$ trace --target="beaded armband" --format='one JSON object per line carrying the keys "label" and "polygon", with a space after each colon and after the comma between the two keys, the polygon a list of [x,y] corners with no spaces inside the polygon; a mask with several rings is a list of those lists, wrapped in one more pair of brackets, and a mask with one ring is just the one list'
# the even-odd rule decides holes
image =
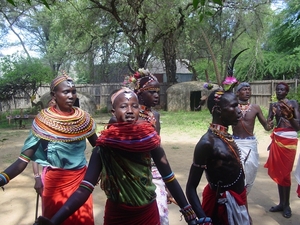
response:
{"label": "beaded armband", "polygon": [[6,173],[2,172],[0,174],[0,179],[4,181],[5,182],[4,184],[5,186],[8,182],[9,184],[10,179],[8,175]]}
{"label": "beaded armband", "polygon": [[164,177],[162,177],[162,178],[165,183],[169,183],[173,181],[175,179],[175,175],[172,171],[170,174]]}
{"label": "beaded armband", "polygon": [[89,182],[85,180],[82,180],[82,181],[79,186],[84,188],[88,190],[92,193],[94,189],[95,186]]}
{"label": "beaded armband", "polygon": [[185,219],[186,222],[190,221],[196,218],[196,215],[190,204],[186,206],[185,207],[180,209],[180,211],[183,215]]}
{"label": "beaded armband", "polygon": [[18,158],[26,163],[29,163],[31,159],[27,156],[21,153],[19,157]]}

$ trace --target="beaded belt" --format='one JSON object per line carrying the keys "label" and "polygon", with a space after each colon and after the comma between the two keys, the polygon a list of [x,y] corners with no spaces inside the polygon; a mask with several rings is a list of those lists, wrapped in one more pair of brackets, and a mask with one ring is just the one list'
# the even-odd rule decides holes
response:
{"label": "beaded belt", "polygon": [[250,136],[243,138],[241,138],[237,136],[233,136],[234,139],[244,139],[253,140],[257,138],[254,136]]}
{"label": "beaded belt", "polygon": [[216,184],[215,184],[211,182],[209,182],[209,184],[215,187],[219,187],[218,186],[222,188],[227,188],[233,186],[236,182],[237,184],[237,182],[240,178],[242,174],[243,171],[241,167],[240,170],[240,172],[238,176],[235,181],[232,182],[232,183],[224,185]]}

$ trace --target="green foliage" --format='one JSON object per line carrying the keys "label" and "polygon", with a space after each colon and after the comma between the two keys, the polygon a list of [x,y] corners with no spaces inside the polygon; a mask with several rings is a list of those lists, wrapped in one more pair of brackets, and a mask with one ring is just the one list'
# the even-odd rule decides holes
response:
{"label": "green foliage", "polygon": [[20,95],[24,94],[30,97],[36,94],[37,89],[44,83],[47,83],[51,81],[53,77],[51,70],[48,66],[45,66],[41,59],[33,58],[30,59],[21,57],[21,56],[14,55],[12,56],[8,56],[1,59],[1,67],[0,88],[0,99],[5,101],[6,100],[10,100],[13,96]]}
{"label": "green foliage", "polygon": [[300,86],[298,86],[296,90],[294,89],[290,89],[290,90],[287,96],[288,99],[292,99],[298,101],[296,102],[300,103]]}
{"label": "green foliage", "polygon": [[[50,9],[50,5],[48,4],[47,0],[41,0],[41,3],[47,7],[49,9]],[[16,4],[14,0],[7,0],[7,2],[8,2],[14,6],[16,6]],[[29,0],[24,1],[28,3],[27,4],[31,5],[33,3],[31,2],[33,1]]]}

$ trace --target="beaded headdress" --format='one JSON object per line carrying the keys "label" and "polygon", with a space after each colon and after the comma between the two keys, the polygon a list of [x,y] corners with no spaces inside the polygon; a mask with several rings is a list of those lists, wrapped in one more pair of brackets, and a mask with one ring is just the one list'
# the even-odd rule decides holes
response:
{"label": "beaded headdress", "polygon": [[157,81],[157,79],[153,74],[152,75],[148,69],[140,68],[136,73],[132,75],[126,76],[124,80],[123,85],[133,90],[134,90],[134,92],[138,94],[144,91],[159,91],[159,88],[157,88],[147,87],[148,84],[153,81]]}
{"label": "beaded headdress", "polygon": [[72,78],[68,76],[68,75],[64,70],[62,74],[63,75],[58,76],[52,80],[52,81],[50,85],[50,90],[52,93],[57,85],[58,85],[64,81],[68,81],[68,85],[72,87],[73,86],[75,86]]}

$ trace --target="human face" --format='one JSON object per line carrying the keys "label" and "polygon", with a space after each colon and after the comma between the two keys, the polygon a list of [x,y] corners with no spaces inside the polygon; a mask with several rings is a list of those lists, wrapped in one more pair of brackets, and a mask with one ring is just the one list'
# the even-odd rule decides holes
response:
{"label": "human face", "polygon": [[288,93],[285,85],[281,84],[280,84],[276,86],[276,96],[279,101],[285,99]]}
{"label": "human face", "polygon": [[146,90],[140,93],[140,104],[142,104],[149,108],[152,107],[156,106],[159,102],[159,90],[160,86],[158,82],[156,81],[152,81],[148,83],[145,88],[146,88]]}
{"label": "human face", "polygon": [[248,87],[246,86],[244,87],[243,87],[237,92],[238,98],[241,101],[248,101],[250,99],[251,95],[251,88],[249,85]]}
{"label": "human face", "polygon": [[131,92],[126,92],[128,93],[122,93],[117,96],[114,101],[112,111],[115,116],[117,120],[117,122],[130,122],[132,123],[138,120],[139,116],[139,106],[138,99],[135,93]]}
{"label": "human face", "polygon": [[221,118],[222,121],[224,126],[235,125],[237,125],[238,121],[239,120],[243,117],[242,116],[240,108],[238,106],[238,101],[236,97],[233,93],[225,93],[222,97],[220,102]]}
{"label": "human face", "polygon": [[63,81],[55,87],[55,89],[53,92],[53,97],[56,103],[56,108],[63,112],[70,112],[75,101],[77,97],[75,85],[70,85],[70,82],[66,81]]}

